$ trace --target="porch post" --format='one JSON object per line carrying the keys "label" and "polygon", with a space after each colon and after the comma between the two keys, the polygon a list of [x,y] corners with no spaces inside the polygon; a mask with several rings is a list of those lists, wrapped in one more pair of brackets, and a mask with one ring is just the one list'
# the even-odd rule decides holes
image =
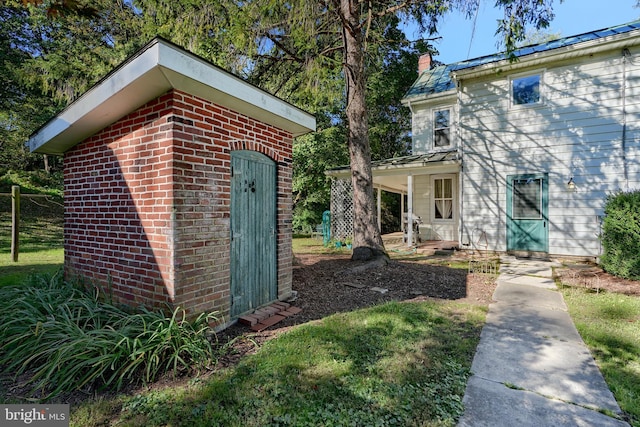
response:
{"label": "porch post", "polygon": [[378,228],[380,232],[381,233],[382,233],[381,224],[381,189],[382,188],[378,187],[377,192],[377,216]]}
{"label": "porch post", "polygon": [[403,216],[405,212],[405,208],[404,203],[405,205],[404,196],[406,194],[402,193],[401,194],[401,208],[400,215],[401,231],[404,232],[405,230]]}
{"label": "porch post", "polygon": [[407,231],[406,229],[407,237],[407,246],[412,246],[413,242],[413,226],[412,222],[413,212],[413,177],[410,173],[407,177],[407,223]]}

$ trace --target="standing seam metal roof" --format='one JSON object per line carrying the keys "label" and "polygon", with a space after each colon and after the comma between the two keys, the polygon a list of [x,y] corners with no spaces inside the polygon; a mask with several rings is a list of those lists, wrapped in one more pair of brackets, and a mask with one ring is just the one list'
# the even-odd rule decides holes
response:
{"label": "standing seam metal roof", "polygon": [[[494,54],[458,62],[447,65],[441,65],[425,71],[421,74],[408,91],[404,98],[410,98],[415,96],[432,94],[445,92],[455,88],[455,84],[451,76],[451,72],[461,70],[507,59],[510,57],[505,52]],[[576,35],[566,37],[544,43],[527,46],[517,49],[511,54],[516,57],[522,57],[536,53],[548,51],[617,34],[623,34],[640,28],[640,19],[629,23]]]}
{"label": "standing seam metal roof", "polygon": [[[440,152],[415,155],[411,155],[400,157],[390,158],[381,160],[373,161],[371,163],[373,169],[391,167],[400,167],[423,166],[429,163],[448,162],[459,160],[457,151],[447,151],[445,152]],[[326,170],[328,173],[344,171],[350,170],[350,165],[345,165]]]}

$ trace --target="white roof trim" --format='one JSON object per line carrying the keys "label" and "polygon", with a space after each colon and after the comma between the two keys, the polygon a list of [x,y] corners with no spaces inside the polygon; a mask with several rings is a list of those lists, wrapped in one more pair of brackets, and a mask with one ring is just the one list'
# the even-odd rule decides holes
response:
{"label": "white roof trim", "polygon": [[447,91],[428,94],[424,94],[416,95],[406,98],[401,99],[401,104],[410,108],[415,105],[439,102],[444,103],[453,101],[454,103],[457,99],[458,93],[456,88]]}
{"label": "white roof trim", "polygon": [[27,143],[30,151],[51,154],[62,154],[75,145],[145,104],[170,90],[175,89],[198,96],[263,122],[290,132],[296,137],[315,130],[316,122],[312,115],[260,89],[192,54],[162,39],[156,38],[136,54],[123,63],[33,134]]}

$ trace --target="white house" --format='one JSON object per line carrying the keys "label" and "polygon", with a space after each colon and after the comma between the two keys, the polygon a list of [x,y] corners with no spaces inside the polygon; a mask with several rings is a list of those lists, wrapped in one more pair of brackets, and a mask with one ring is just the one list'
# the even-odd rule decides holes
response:
{"label": "white house", "polygon": [[[373,163],[375,187],[407,195],[406,212],[422,217],[419,236],[422,240],[442,239],[458,241],[461,248],[473,248],[520,253],[597,257],[601,252],[599,237],[606,195],[621,190],[638,189],[640,184],[640,20],[630,23],[518,49],[511,60],[502,53],[446,65],[434,65],[428,55],[421,58],[418,78],[402,101],[412,112],[413,155]],[[328,172],[338,178],[344,178],[344,169]]]}

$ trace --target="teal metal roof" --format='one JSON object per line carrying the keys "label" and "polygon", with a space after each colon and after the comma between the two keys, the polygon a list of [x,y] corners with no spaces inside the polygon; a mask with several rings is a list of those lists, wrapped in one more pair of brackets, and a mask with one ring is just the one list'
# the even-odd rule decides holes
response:
{"label": "teal metal roof", "polygon": [[452,64],[450,65],[440,65],[433,68],[422,73],[406,94],[405,98],[417,95],[428,95],[436,93],[441,93],[455,88],[455,85],[449,74],[455,69],[456,64]]}
{"label": "teal metal roof", "polygon": [[[445,152],[440,152],[416,155],[411,155],[380,160],[371,162],[372,169],[397,166],[398,167],[425,166],[429,163],[447,162],[459,160],[457,151],[449,151]],[[328,173],[333,172],[338,172],[350,170],[350,165],[345,165],[326,170]]]}
{"label": "teal metal roof", "polygon": [[[493,54],[446,65],[441,65],[425,71],[420,75],[406,94],[405,98],[421,95],[427,95],[444,92],[456,88],[451,76],[451,72],[475,67],[509,58],[506,52]],[[537,53],[544,52],[589,41],[595,40],[614,35],[626,33],[640,28],[640,19],[629,23],[576,35],[566,37],[544,43],[522,47],[511,53],[518,58]]]}

